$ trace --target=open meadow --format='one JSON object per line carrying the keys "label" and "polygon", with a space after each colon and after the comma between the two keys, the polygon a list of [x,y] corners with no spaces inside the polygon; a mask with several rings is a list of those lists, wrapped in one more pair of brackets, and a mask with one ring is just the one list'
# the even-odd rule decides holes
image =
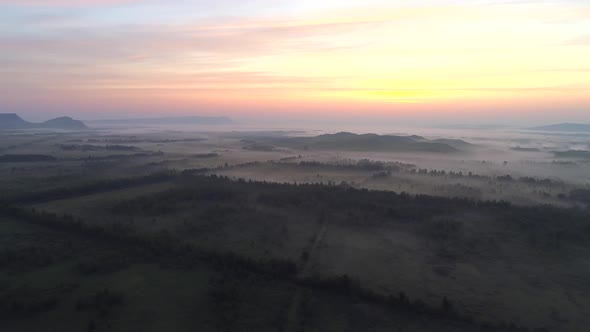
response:
{"label": "open meadow", "polygon": [[[396,138],[347,134],[296,137],[289,133],[242,132],[136,131],[111,130],[65,133],[15,132],[1,135],[0,180],[2,187],[0,306],[5,313],[2,325],[13,331],[35,331],[47,323],[59,330],[157,331],[174,325],[177,330],[247,331],[251,330],[310,331],[372,330],[377,331],[493,331],[518,330],[579,331],[589,324],[590,227],[588,178],[589,160],[556,157],[548,152],[515,151],[504,138],[485,145],[456,139]],[[375,139],[386,140],[377,151],[371,151]],[[522,165],[533,165],[534,174],[525,173]]]}

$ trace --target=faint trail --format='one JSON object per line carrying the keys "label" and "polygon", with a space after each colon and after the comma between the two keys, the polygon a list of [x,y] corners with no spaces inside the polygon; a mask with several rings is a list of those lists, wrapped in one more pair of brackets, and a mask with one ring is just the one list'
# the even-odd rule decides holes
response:
{"label": "faint trail", "polygon": [[[308,259],[303,264],[299,277],[308,277],[311,271],[315,255],[327,231],[327,226],[324,222],[315,234],[315,238],[313,242],[306,251],[309,253]],[[298,311],[303,293],[302,289],[297,289],[292,299],[287,312],[287,318],[284,331],[287,332],[296,332],[298,324]]]}
{"label": "faint trail", "polygon": [[300,273],[300,277],[307,277],[312,267],[312,263],[318,248],[320,246],[327,231],[327,225],[324,223],[318,231],[315,236],[315,240],[308,249],[309,257],[305,263]]}

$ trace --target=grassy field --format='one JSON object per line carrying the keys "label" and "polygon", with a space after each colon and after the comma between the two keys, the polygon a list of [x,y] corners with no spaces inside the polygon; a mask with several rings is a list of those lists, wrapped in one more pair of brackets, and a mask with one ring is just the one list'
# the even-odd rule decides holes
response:
{"label": "grassy field", "polygon": [[[469,331],[522,331],[503,324],[565,332],[584,330],[589,324],[590,233],[588,211],[583,199],[587,186],[555,177],[521,178],[517,167],[480,165],[481,174],[458,176],[448,170],[453,165],[466,174],[472,162],[441,161],[440,168],[425,168],[419,162],[427,159],[390,155],[381,162],[351,158],[351,154],[285,149],[266,151],[246,149],[238,137],[208,133],[169,133],[115,134],[106,131],[87,134],[14,135],[0,141],[0,184],[3,189],[0,202],[0,331],[38,331],[49,326],[56,331]],[[9,162],[14,155],[35,157],[29,161]],[[569,192],[580,189],[582,200],[574,200]],[[54,158],[33,160],[38,154]]]}
{"label": "grassy field", "polygon": [[[481,321],[508,321],[527,326],[543,326],[565,331],[575,331],[589,323],[583,310],[587,305],[588,284],[583,281],[587,273],[589,248],[578,239],[570,243],[565,233],[562,241],[553,240],[554,225],[537,225],[548,229],[533,230],[506,223],[504,213],[479,210],[462,204],[425,215],[416,212],[412,206],[392,205],[399,217],[390,217],[389,209],[383,214],[368,211],[361,202],[341,206],[292,201],[290,197],[304,197],[313,192],[298,187],[226,182],[222,180],[188,180],[112,191],[32,205],[35,209],[71,215],[93,225],[123,224],[144,234],[165,232],[179,241],[217,252],[236,252],[253,259],[288,259],[297,263],[306,275],[325,277],[347,275],[360,281],[363,286],[379,294],[396,294],[402,291],[412,298],[418,298],[435,307],[446,297],[452,299],[459,310]],[[375,204],[388,201],[386,192]],[[339,192],[338,196],[347,200],[348,192]],[[521,208],[510,207],[517,215]],[[577,221],[571,227],[581,227]]]}
{"label": "grassy field", "polygon": [[[58,232],[50,231],[42,227],[25,225],[17,221],[2,219],[0,225],[2,232],[2,251],[19,246],[19,255],[46,255],[47,260],[37,265],[18,263],[14,265],[7,264],[5,255],[2,266],[0,297],[3,313],[0,327],[7,331],[160,331],[164,330],[189,331],[193,330],[214,331],[224,330],[226,324],[211,296],[216,286],[214,281],[230,279],[237,283],[247,283],[249,287],[258,287],[259,291],[252,300],[264,302],[265,296],[272,296],[268,306],[261,311],[251,312],[254,308],[247,307],[243,309],[236,303],[234,322],[249,330],[262,330],[273,331],[272,324],[280,304],[274,297],[289,298],[289,286],[279,286],[260,289],[262,285],[254,276],[252,280],[238,280],[205,266],[198,265],[188,270],[165,267],[152,259],[126,252],[124,262],[119,262],[109,269],[93,271],[86,268],[88,261],[106,262],[110,259],[121,256],[120,249]],[[99,298],[105,290],[116,299]],[[81,305],[84,301],[88,301],[87,308]],[[32,240],[25,244],[24,238]]]}
{"label": "grassy field", "polygon": [[[161,257],[156,257],[113,243],[92,240],[80,234],[52,230],[45,227],[3,217],[0,221],[2,258],[0,282],[1,329],[9,331],[195,331],[285,331],[292,327],[296,331],[333,331],[354,330],[389,331],[396,329],[407,331],[472,331],[475,326],[469,323],[449,321],[445,319],[418,319],[415,313],[393,311],[384,305],[306,287],[244,270],[215,266],[197,261],[187,267],[171,264]],[[293,317],[289,317],[288,310],[292,305],[296,309]]]}

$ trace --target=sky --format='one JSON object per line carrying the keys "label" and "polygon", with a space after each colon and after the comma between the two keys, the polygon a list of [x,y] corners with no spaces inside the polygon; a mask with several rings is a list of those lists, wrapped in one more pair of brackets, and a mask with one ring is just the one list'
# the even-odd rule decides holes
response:
{"label": "sky", "polygon": [[119,118],[179,115],[221,115],[236,118],[273,119],[283,121],[291,119],[365,121],[394,121],[420,123],[513,123],[590,122],[590,0],[352,0],[314,1],[252,0],[0,0],[0,112],[15,112],[30,120],[40,120],[66,114],[81,119]]}

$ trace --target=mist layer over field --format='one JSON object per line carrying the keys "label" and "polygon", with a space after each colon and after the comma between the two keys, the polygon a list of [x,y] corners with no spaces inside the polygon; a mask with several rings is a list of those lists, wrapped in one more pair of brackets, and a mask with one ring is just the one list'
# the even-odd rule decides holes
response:
{"label": "mist layer over field", "polygon": [[[0,131],[0,222],[2,254],[0,260],[0,307],[9,315],[0,326],[16,331],[34,331],[48,324],[67,330],[160,330],[164,328],[234,331],[238,326],[261,331],[322,331],[339,329],[388,331],[401,324],[412,331],[578,331],[589,324],[586,312],[589,296],[585,282],[589,249],[590,161],[585,155],[590,139],[586,134],[503,129],[372,128],[346,127],[316,129],[308,126],[269,126],[253,124],[188,125],[111,125],[102,123],[83,130],[32,128]],[[174,303],[163,311],[154,311],[153,303]],[[359,315],[355,320],[338,320]]]}

